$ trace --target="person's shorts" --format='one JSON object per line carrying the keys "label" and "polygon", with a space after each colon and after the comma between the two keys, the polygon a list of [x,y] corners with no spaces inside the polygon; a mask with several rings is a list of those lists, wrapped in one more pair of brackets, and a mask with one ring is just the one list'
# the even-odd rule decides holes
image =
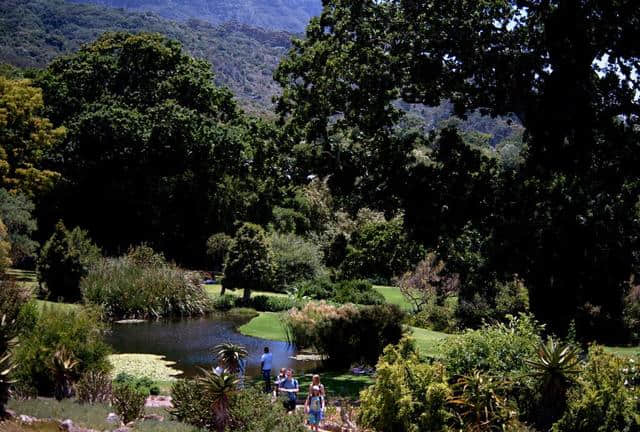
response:
{"label": "person's shorts", "polygon": [[286,398],[283,403],[285,409],[289,412],[294,411],[296,408],[296,400],[293,400]]}
{"label": "person's shorts", "polygon": [[308,417],[309,415],[308,420],[310,425],[318,425],[322,419],[322,411],[310,411]]}

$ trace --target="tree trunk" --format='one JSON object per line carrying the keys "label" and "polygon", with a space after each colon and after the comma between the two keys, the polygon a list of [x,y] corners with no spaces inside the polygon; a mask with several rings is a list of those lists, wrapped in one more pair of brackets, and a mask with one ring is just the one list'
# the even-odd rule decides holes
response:
{"label": "tree trunk", "polygon": [[245,304],[245,305],[249,303],[251,295],[251,289],[247,288],[244,289],[243,301]]}

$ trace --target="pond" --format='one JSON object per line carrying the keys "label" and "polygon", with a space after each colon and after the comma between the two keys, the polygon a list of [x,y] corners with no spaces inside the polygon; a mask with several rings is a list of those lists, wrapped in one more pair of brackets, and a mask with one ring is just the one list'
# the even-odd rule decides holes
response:
{"label": "pond", "polygon": [[284,342],[268,340],[246,336],[239,333],[235,328],[247,322],[247,318],[224,314],[216,314],[204,318],[175,320],[152,321],[133,324],[113,324],[112,330],[107,336],[107,341],[114,349],[115,353],[138,353],[164,355],[168,360],[176,362],[175,368],[181,370],[186,377],[194,376],[200,372],[199,368],[211,368],[215,361],[210,348],[222,342],[231,342],[245,346],[249,354],[247,368],[247,376],[260,376],[260,358],[266,345],[273,354],[273,364],[274,372],[281,367],[291,367],[299,374],[316,369],[320,363],[312,361],[297,361],[289,357],[297,355],[297,351]]}

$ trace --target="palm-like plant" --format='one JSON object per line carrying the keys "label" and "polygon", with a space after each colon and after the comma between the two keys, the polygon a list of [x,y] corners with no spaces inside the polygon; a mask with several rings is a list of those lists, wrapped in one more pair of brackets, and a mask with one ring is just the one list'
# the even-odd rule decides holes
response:
{"label": "palm-like plant", "polygon": [[507,397],[503,395],[509,382],[499,381],[478,371],[474,371],[471,375],[460,377],[454,387],[455,396],[449,398],[449,403],[456,407],[457,416],[463,430],[476,432],[485,431],[502,431],[517,423],[517,412],[511,405]]}
{"label": "palm-like plant", "polygon": [[547,342],[541,344],[538,350],[536,359],[526,361],[531,370],[530,375],[538,380],[541,387],[542,402],[541,425],[550,425],[564,410],[567,392],[576,377],[581,372],[580,366],[579,349],[574,346],[557,342],[553,338],[549,338]]}
{"label": "palm-like plant", "polygon": [[7,322],[6,315],[3,315],[0,319],[0,419],[5,418],[7,414],[5,408],[9,398],[11,386],[13,382],[10,378],[10,374],[15,366],[12,361],[12,355],[11,351],[15,345],[15,339],[12,338],[11,325]]}
{"label": "palm-like plant", "polygon": [[224,372],[220,375],[207,371],[203,371],[203,376],[199,378],[200,383],[209,399],[211,404],[211,409],[214,415],[216,431],[223,432],[231,419],[229,410],[231,397],[236,393],[238,380],[235,376]]}
{"label": "palm-like plant", "polygon": [[212,349],[214,354],[217,359],[219,364],[227,371],[232,374],[237,374],[240,370],[240,362],[248,356],[248,352],[244,346],[229,342],[225,342],[217,345]]}
{"label": "palm-like plant", "polygon": [[79,361],[74,358],[73,354],[65,346],[56,351],[52,359],[52,369],[55,380],[55,396],[57,400],[70,397],[72,396],[73,380],[76,368],[79,364]]}

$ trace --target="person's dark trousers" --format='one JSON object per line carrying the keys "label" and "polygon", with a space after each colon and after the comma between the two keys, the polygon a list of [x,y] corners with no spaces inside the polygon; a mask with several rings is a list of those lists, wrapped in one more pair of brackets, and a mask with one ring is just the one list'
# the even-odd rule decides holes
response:
{"label": "person's dark trousers", "polygon": [[271,370],[262,370],[262,374],[265,386],[265,393],[267,393],[271,392]]}
{"label": "person's dark trousers", "polygon": [[296,400],[286,399],[283,403],[284,407],[287,411],[288,412],[294,411],[296,407]]}

